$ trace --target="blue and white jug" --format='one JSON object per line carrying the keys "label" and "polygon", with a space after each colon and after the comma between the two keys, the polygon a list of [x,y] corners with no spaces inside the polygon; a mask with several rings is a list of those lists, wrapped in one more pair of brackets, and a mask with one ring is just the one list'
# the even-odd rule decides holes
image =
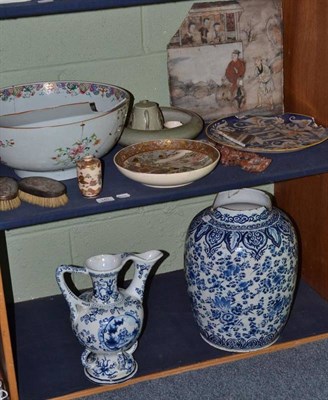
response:
{"label": "blue and white jug", "polygon": [[185,274],[194,316],[202,338],[212,346],[228,351],[243,352],[252,351],[269,346],[277,340],[288,319],[293,299],[297,275],[298,253],[297,239],[294,228],[287,216],[280,210],[272,206],[270,197],[262,191],[253,189],[242,189],[223,192],[218,194],[212,206],[200,212],[191,222],[187,235],[185,249]]}
{"label": "blue and white jug", "polygon": [[[137,346],[137,341],[141,331],[143,322],[143,297],[146,280],[152,267],[163,255],[162,251],[152,250],[141,254],[131,253],[113,254],[104,254],[91,257],[85,261],[85,267],[79,267],[67,265],[62,265],[57,268],[56,275],[57,282],[69,306],[72,328],[78,340],[85,348],[81,358],[85,374],[91,381],[102,384],[108,384],[122,382],[132,377],[137,372],[137,364],[133,357],[133,353]],[[89,275],[92,282],[92,289],[78,296],[67,286],[65,274],[80,273]],[[128,261],[132,261],[135,269],[133,279],[127,289],[118,288],[117,282],[118,274]]]}

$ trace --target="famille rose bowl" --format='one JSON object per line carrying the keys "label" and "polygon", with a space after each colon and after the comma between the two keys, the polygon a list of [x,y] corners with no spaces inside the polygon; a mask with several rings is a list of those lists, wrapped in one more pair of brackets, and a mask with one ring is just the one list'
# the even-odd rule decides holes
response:
{"label": "famille rose bowl", "polygon": [[34,175],[49,177],[60,180],[70,179],[76,177],[76,162],[86,156],[90,155],[99,158],[105,155],[118,141],[123,129],[126,119],[131,96],[125,89],[106,83],[68,81],[53,81],[15,85],[10,87],[0,88],[0,162],[14,169],[19,178]]}

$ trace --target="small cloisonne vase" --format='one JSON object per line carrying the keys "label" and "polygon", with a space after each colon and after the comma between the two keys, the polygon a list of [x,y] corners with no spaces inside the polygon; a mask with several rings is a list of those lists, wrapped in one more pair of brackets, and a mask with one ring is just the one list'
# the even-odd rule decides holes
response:
{"label": "small cloisonne vase", "polygon": [[[56,273],[57,282],[69,306],[72,328],[78,340],[85,348],[81,358],[85,374],[91,381],[101,384],[109,384],[122,382],[132,377],[137,372],[137,364],[133,356],[142,327],[144,314],[142,304],[146,280],[153,265],[164,255],[161,251],[152,250],[141,254],[131,253],[97,255],[86,260],[85,267],[79,267],[67,265],[62,265],[57,268]],[[90,276],[92,283],[92,290],[85,292],[78,297],[68,286],[65,279],[66,274],[82,273]],[[133,279],[127,289],[118,288],[117,283],[118,274],[128,261],[132,261],[135,270]]]}
{"label": "small cloisonne vase", "polygon": [[288,217],[280,210],[272,206],[270,197],[261,191],[253,189],[242,189],[218,193],[213,206],[201,211],[190,224],[186,239],[185,250],[185,274],[194,316],[202,337],[209,344],[220,349],[236,352],[246,352],[264,348],[273,344],[278,338],[288,319],[293,299],[297,275],[298,249],[295,231]]}
{"label": "small cloisonne vase", "polygon": [[92,156],[85,156],[80,160],[76,162],[77,173],[78,185],[81,192],[84,197],[90,198],[95,197],[101,192],[102,188],[102,169],[100,160]]}

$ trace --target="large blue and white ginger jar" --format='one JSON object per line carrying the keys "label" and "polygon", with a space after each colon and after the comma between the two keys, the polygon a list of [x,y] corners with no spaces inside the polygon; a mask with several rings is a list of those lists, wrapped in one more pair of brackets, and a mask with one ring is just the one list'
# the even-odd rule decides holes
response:
{"label": "large blue and white ginger jar", "polygon": [[[161,251],[153,250],[143,253],[102,254],[88,258],[84,267],[80,267],[68,265],[62,265],[57,268],[56,275],[57,282],[69,306],[72,329],[79,341],[85,349],[82,354],[81,359],[85,374],[91,381],[102,384],[109,384],[122,382],[132,377],[137,371],[138,366],[132,355],[137,346],[137,341],[142,329],[144,315],[143,308],[143,297],[146,280],[153,265],[164,255]],[[67,283],[66,275],[71,275],[78,273],[82,273],[90,276],[92,283],[92,290],[87,291],[80,295],[76,295]],[[117,287],[118,274],[128,261],[132,261],[135,270],[133,279],[126,289]]]}
{"label": "large blue and white ginger jar", "polygon": [[216,348],[236,352],[246,352],[264,348],[273,344],[278,338],[287,321],[293,300],[297,276],[298,254],[297,238],[292,223],[280,209],[273,207],[269,196],[262,191],[254,189],[241,189],[223,192],[218,194],[212,207],[207,208],[195,216],[188,229],[185,247],[185,275],[193,313],[203,339]]}

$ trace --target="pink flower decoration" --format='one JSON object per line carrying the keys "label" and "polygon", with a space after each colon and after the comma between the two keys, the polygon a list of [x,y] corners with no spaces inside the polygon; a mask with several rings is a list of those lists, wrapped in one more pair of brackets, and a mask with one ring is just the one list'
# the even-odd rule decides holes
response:
{"label": "pink flower decoration", "polygon": [[69,155],[70,157],[74,157],[82,153],[84,153],[85,149],[85,146],[81,144],[79,146],[78,144],[75,148],[71,148],[69,151]]}

